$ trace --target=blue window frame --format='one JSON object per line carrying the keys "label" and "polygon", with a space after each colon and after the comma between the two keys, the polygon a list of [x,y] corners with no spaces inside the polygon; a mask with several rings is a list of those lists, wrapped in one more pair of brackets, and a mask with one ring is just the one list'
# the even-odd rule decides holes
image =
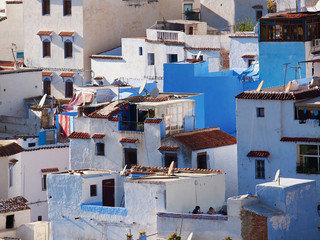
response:
{"label": "blue window frame", "polygon": [[51,42],[49,40],[45,39],[45,41],[44,39],[42,43],[43,47],[43,58],[46,58],[51,57]]}
{"label": "blue window frame", "polygon": [[140,56],[143,55],[143,48],[141,47],[139,47],[139,54]]}
{"label": "blue window frame", "polygon": [[72,14],[72,9],[71,11],[72,7],[72,3],[71,0],[63,0],[63,15],[66,16],[71,16]]}
{"label": "blue window frame", "polygon": [[255,171],[256,179],[265,179],[265,161],[263,160],[258,160],[258,158],[255,162]]}
{"label": "blue window frame", "polygon": [[71,41],[70,40],[66,40],[64,43],[64,57],[67,58],[72,58],[73,56],[73,45]]}
{"label": "blue window frame", "polygon": [[50,15],[50,0],[42,0],[42,15]]}

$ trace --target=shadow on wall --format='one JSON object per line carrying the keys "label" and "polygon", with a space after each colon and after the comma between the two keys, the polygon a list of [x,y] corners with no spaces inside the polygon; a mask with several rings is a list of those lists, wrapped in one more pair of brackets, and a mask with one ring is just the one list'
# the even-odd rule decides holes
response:
{"label": "shadow on wall", "polygon": [[227,30],[229,23],[228,21],[217,14],[210,9],[201,4],[201,21],[206,22],[211,27],[218,28],[216,29],[223,30]]}

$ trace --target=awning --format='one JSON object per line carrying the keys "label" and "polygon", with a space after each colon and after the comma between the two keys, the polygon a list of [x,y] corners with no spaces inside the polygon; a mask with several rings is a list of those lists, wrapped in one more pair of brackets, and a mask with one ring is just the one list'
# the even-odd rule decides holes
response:
{"label": "awning", "polygon": [[316,98],[311,99],[299,102],[297,102],[295,103],[295,107],[297,107],[299,111],[300,110],[305,110],[303,109],[312,110],[320,110],[320,97],[316,97]]}

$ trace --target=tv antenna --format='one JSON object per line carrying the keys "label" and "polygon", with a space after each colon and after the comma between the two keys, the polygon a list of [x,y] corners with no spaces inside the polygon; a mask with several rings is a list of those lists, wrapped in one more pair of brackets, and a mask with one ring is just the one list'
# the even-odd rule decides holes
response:
{"label": "tv antenna", "polygon": [[156,98],[159,94],[159,89],[157,88],[153,88],[151,92],[151,94],[152,98]]}
{"label": "tv antenna", "polygon": [[276,182],[278,182],[278,185],[280,185],[280,169],[278,169],[275,175],[275,177],[273,181]]}

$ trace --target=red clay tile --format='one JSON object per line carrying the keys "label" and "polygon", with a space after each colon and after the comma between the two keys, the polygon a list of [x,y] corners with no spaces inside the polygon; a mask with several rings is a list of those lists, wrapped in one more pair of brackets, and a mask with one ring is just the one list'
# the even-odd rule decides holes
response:
{"label": "red clay tile", "polygon": [[250,151],[247,155],[247,157],[269,157],[270,155],[271,154],[267,151]]}
{"label": "red clay tile", "polygon": [[92,138],[101,139],[105,137],[105,134],[94,134],[92,137]]}
{"label": "red clay tile", "polygon": [[139,140],[138,139],[124,138],[123,137],[120,141],[120,142],[125,143],[135,143]]}
{"label": "red clay tile", "polygon": [[160,151],[177,151],[179,147],[178,146],[174,146],[165,145],[161,146],[157,149]]}
{"label": "red clay tile", "polygon": [[162,119],[158,118],[153,118],[155,119],[146,119],[144,123],[153,123],[158,124],[162,122]]}
{"label": "red clay tile", "polygon": [[70,134],[69,137],[70,138],[85,139],[90,139],[90,137],[89,133],[79,132],[74,132]]}

